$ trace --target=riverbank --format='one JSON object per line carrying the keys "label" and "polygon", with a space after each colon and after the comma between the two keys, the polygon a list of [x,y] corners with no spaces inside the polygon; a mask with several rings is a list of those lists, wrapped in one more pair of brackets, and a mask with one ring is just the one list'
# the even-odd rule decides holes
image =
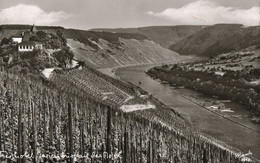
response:
{"label": "riverbank", "polygon": [[139,66],[151,65],[154,66],[162,64],[173,63],[177,63],[181,61],[182,62],[189,62],[197,60],[201,60],[201,58],[200,57],[190,56],[179,56],[179,58],[177,58],[174,60],[161,62],[153,63],[136,64],[125,65],[121,66],[116,66],[112,68],[104,68],[98,69],[98,71],[116,79],[120,79],[119,77],[115,75],[115,73],[117,70],[117,69],[130,67]]}
{"label": "riverbank", "polygon": [[222,116],[219,116],[211,112],[200,106],[195,104],[190,100],[175,92],[173,88],[168,85],[163,85],[158,81],[154,80],[144,73],[144,71],[154,66],[152,65],[146,65],[144,66],[139,66],[123,68],[120,68],[115,71],[116,76],[118,76],[123,80],[134,84],[140,87],[151,94],[156,98],[157,98],[168,106],[172,108],[178,112],[186,119],[199,131],[214,138],[224,142],[229,145],[233,146],[241,150],[246,153],[248,150],[252,151],[254,157],[260,157],[257,155],[260,151],[259,147],[260,145],[260,133],[245,127],[231,121]]}
{"label": "riverbank", "polygon": [[[158,79],[162,81],[177,85],[200,92],[210,97],[214,96],[221,100],[225,100],[227,99],[246,106],[245,108],[249,111],[248,116],[253,116],[250,118],[253,123],[253,118],[259,117],[259,93],[258,95],[259,90],[259,86],[250,86],[244,78],[240,78],[231,76],[232,72],[228,72],[223,76],[216,75],[214,72],[194,70],[195,69],[188,68],[189,64],[181,65],[176,64],[170,65],[157,66],[148,70],[146,73],[153,78]],[[242,74],[242,72],[233,72],[238,74]],[[255,72],[255,69],[249,71],[251,75],[251,71]],[[227,110],[225,106],[223,106],[223,109]],[[257,124],[258,122],[254,122]]]}
{"label": "riverbank", "polygon": [[[177,95],[178,94],[196,105],[200,106],[200,107],[205,109],[215,114],[232,122],[249,129],[260,133],[260,129],[258,124],[253,124],[248,117],[244,120],[238,116],[235,116],[238,114],[233,114],[233,115],[229,113],[225,113],[218,110],[210,109],[210,106],[206,106],[206,104],[205,100],[200,100],[193,96],[194,97],[187,95],[189,94],[182,93],[178,90],[182,90],[180,89],[174,89],[174,91]],[[152,64],[136,65],[120,66],[113,68],[100,69],[99,71],[107,75],[119,80],[123,80],[118,76],[116,75],[116,71],[119,69],[125,68],[129,68],[137,66],[151,66],[151,67],[162,64],[163,63],[158,63],[156,64]],[[214,102],[219,101],[213,98],[207,98]],[[169,84],[162,81],[159,82],[163,84]],[[251,112],[247,112],[243,114],[248,114]],[[137,86],[141,86],[139,82]],[[147,72],[148,69],[147,69],[143,72]],[[173,61],[172,62],[166,62],[168,63],[172,63]],[[174,61],[174,62],[178,62],[176,61]]]}

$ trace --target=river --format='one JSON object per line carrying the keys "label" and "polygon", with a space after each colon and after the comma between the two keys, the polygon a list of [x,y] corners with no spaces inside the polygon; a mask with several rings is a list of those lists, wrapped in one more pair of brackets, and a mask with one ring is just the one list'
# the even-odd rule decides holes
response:
{"label": "river", "polygon": [[158,80],[154,80],[145,74],[145,70],[147,70],[155,65],[143,65],[139,66],[131,66],[127,67],[119,68],[115,71],[115,75],[119,77],[123,80],[127,81],[139,86],[167,105],[181,114],[192,126],[198,130],[203,133],[219,140],[227,144],[239,149],[244,153],[246,153],[250,150],[255,158],[260,159],[260,125],[255,125],[242,118],[237,118],[237,120],[233,118],[227,118],[233,115],[237,114],[241,116],[245,116],[248,115],[248,111],[240,105],[232,102],[225,103],[236,112],[232,113],[218,114],[206,109],[196,102],[204,98],[204,100],[207,98],[198,92],[186,89],[177,89],[173,87],[168,84],[163,84]]}

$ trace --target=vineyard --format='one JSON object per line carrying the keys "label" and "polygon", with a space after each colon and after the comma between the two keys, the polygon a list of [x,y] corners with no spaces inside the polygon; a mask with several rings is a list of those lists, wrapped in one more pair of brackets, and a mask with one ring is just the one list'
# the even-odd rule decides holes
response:
{"label": "vineyard", "polygon": [[65,74],[60,74],[56,73],[53,77],[52,79],[54,82],[63,79],[64,84],[65,83],[74,85],[71,87],[76,87],[80,88],[86,92],[89,96],[94,97],[101,101],[102,100],[104,100],[112,102],[116,104],[121,104],[125,102],[129,99],[133,98],[132,96],[125,92],[119,89],[110,83],[105,81],[104,79],[98,77],[94,74],[84,68],[83,70],[73,70],[63,73]]}
{"label": "vineyard", "polygon": [[[157,107],[154,109],[141,110],[129,113],[122,112],[119,108],[122,104],[139,104],[147,102],[135,94],[138,89],[128,83],[123,83],[111,78],[106,77],[92,69],[86,67],[79,71],[75,70],[63,72],[56,72],[49,81],[16,73],[1,67],[0,74],[0,160],[10,162],[43,162],[47,161],[58,162],[172,162],[241,162],[239,161],[252,162],[252,158],[244,157],[236,150],[222,143],[204,136],[190,129],[183,119],[170,109],[151,97],[147,99]],[[144,93],[141,89],[139,92]]]}

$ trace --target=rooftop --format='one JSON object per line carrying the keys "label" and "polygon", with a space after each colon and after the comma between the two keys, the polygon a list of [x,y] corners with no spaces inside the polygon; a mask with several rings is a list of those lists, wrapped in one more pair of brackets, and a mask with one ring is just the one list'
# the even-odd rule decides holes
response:
{"label": "rooftop", "polygon": [[42,44],[34,41],[24,41],[20,43],[17,45],[27,46],[31,46],[40,45]]}
{"label": "rooftop", "polygon": [[36,26],[33,24],[33,26],[31,28],[31,32],[34,32],[32,33],[37,32]]}

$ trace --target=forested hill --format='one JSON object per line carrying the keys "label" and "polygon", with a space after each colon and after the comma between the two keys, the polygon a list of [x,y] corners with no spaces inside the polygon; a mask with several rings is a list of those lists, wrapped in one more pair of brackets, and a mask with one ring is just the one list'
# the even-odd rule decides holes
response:
{"label": "forested hill", "polygon": [[260,26],[250,27],[246,27],[242,25],[234,24],[217,24],[219,25],[209,26],[198,32],[194,34],[171,46],[170,49],[179,53],[182,55],[186,55],[195,54],[199,56],[206,56],[204,57],[212,56],[216,56],[216,55],[237,50],[241,50],[250,46],[260,46]]}
{"label": "forested hill", "polygon": [[258,26],[246,27],[242,25],[238,24],[218,24],[210,26],[188,26],[190,25],[183,26],[158,26],[152,27],[130,28],[104,29],[91,29],[94,31],[103,31],[119,33],[121,32],[128,33],[139,33],[143,35],[164,47],[172,50],[173,51],[177,52],[181,55],[194,55],[206,57],[213,56],[224,53],[229,52],[236,50],[240,50],[246,48],[250,46],[260,45],[260,27]]}
{"label": "forested hill", "polygon": [[136,33],[141,34],[145,36],[151,40],[159,44],[163,47],[168,48],[172,45],[191,35],[196,33],[202,30],[205,26],[193,26],[183,25],[181,26],[152,26],[148,27],[132,28],[119,28],[113,29],[103,28],[95,29],[91,29],[91,31],[101,31],[117,33]]}

